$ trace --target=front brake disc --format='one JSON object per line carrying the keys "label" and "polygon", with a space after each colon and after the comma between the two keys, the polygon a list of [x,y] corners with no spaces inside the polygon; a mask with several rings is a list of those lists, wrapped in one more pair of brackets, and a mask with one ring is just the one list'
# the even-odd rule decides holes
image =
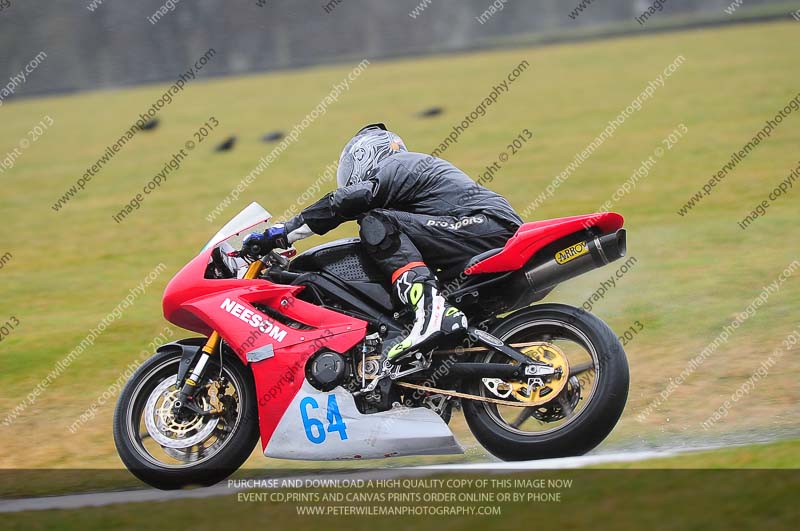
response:
{"label": "front brake disc", "polygon": [[[146,402],[144,416],[146,428],[151,437],[161,446],[167,448],[182,449],[191,447],[204,441],[211,435],[219,422],[219,416],[207,417],[195,415],[183,420],[176,419],[172,411],[172,406],[180,391],[174,388],[175,384],[174,379],[167,378],[152,391]],[[205,410],[211,406],[203,399],[198,405]]]}

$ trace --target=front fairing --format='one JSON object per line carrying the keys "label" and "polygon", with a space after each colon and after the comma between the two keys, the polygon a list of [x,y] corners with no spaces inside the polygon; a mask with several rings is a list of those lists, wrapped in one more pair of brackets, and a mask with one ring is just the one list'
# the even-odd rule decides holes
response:
{"label": "front fairing", "polygon": [[[233,301],[248,312],[259,313],[258,322],[268,323],[264,327],[286,330],[287,326],[276,323],[275,319],[254,308],[254,304],[270,307],[275,312],[288,317],[306,333],[294,333],[295,328],[290,326],[286,336],[276,343],[276,348],[283,348],[314,338],[316,334],[334,335],[346,332],[365,329],[365,322],[297,300],[296,296],[304,287],[298,286],[277,284],[262,278],[243,279],[242,274],[249,266],[245,260],[239,259],[239,269],[234,278],[218,278],[211,274],[209,266],[215,248],[241,248],[240,240],[243,236],[257,226],[269,221],[270,214],[257,203],[252,203],[225,225],[204,247],[201,252],[177,273],[165,288],[162,304],[165,318],[178,326],[208,336],[214,331],[219,332],[231,347],[246,361],[247,349],[242,347],[242,339],[247,339],[253,325],[238,319],[239,315],[235,312],[233,321],[224,301]],[[259,339],[259,343],[277,338],[268,336]],[[236,243],[235,247],[230,245],[231,240]]]}
{"label": "front fairing", "polygon": [[[266,283],[266,280],[240,280],[247,267],[247,262],[240,258],[229,256],[230,252],[239,248],[244,234],[263,224],[267,224],[271,218],[270,213],[257,203],[253,202],[231,219],[207,242],[198,255],[182,268],[167,285],[163,296],[162,305],[165,318],[178,326],[206,335],[211,334],[212,328],[188,308],[186,303],[194,299],[216,292],[237,288],[255,283]],[[217,246],[221,249],[227,263],[236,274],[236,278],[224,279],[206,278],[206,270],[211,260],[212,253]]]}

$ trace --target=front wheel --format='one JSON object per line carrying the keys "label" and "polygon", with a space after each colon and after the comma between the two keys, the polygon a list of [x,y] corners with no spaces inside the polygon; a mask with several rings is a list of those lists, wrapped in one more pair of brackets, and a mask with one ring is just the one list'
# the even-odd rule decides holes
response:
{"label": "front wheel", "polygon": [[[597,317],[580,309],[560,304],[546,304],[519,311],[500,321],[489,332],[509,344],[526,345],[517,348],[525,354],[556,367],[562,376],[548,381],[508,382],[492,378],[486,378],[464,382],[464,390],[471,394],[525,406],[519,407],[478,400],[463,400],[463,409],[466,420],[474,436],[493,455],[507,461],[527,460],[582,455],[597,446],[615,426],[625,407],[629,384],[628,364],[623,348],[613,331]],[[494,352],[477,354],[476,362],[510,362],[505,356]]]}
{"label": "front wheel", "polygon": [[258,439],[257,410],[252,373],[236,359],[228,358],[221,369],[219,357],[212,357],[206,366],[204,378],[199,384],[195,399],[196,406],[213,414],[204,415],[184,410],[177,416],[171,408],[180,391],[175,385],[181,354],[175,351],[165,351],[156,354],[144,363],[127,383],[120,396],[113,419],[114,440],[120,457],[128,469],[142,481],[160,489],[173,489],[191,485],[211,485],[227,477],[241,466],[251,453]]}

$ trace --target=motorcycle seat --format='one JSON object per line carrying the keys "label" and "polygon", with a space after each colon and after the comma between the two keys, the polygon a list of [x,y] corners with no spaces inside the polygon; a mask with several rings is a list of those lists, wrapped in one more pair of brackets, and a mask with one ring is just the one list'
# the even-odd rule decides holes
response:
{"label": "motorcycle seat", "polygon": [[491,249],[474,256],[467,261],[466,264],[462,269],[465,270],[478,263],[485,259],[500,253],[504,250],[504,247],[500,247]]}
{"label": "motorcycle seat", "polygon": [[502,248],[491,250],[476,256],[469,260],[463,271],[468,275],[505,272],[521,269],[535,253],[549,244],[572,233],[594,228],[602,234],[614,232],[623,226],[624,220],[621,215],[613,212],[599,213],[537,221],[523,224]]}
{"label": "motorcycle seat", "polygon": [[443,281],[450,281],[470,267],[478,263],[484,259],[499,253],[505,248],[499,247],[497,248],[491,249],[474,256],[463,262],[447,269],[437,271],[436,276]]}

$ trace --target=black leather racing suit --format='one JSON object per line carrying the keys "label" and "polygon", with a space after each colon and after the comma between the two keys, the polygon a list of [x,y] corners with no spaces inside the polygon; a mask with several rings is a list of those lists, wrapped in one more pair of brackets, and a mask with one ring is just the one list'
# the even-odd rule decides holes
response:
{"label": "black leather racing suit", "polygon": [[447,161],[421,153],[400,152],[383,159],[370,179],[331,192],[285,223],[290,242],[296,238],[291,235],[309,231],[321,235],[349,220],[359,220],[360,236],[366,250],[388,277],[395,271],[412,262],[425,262],[431,269],[452,270],[463,266],[473,256],[504,245],[523,222],[504,197],[481,186]]}

